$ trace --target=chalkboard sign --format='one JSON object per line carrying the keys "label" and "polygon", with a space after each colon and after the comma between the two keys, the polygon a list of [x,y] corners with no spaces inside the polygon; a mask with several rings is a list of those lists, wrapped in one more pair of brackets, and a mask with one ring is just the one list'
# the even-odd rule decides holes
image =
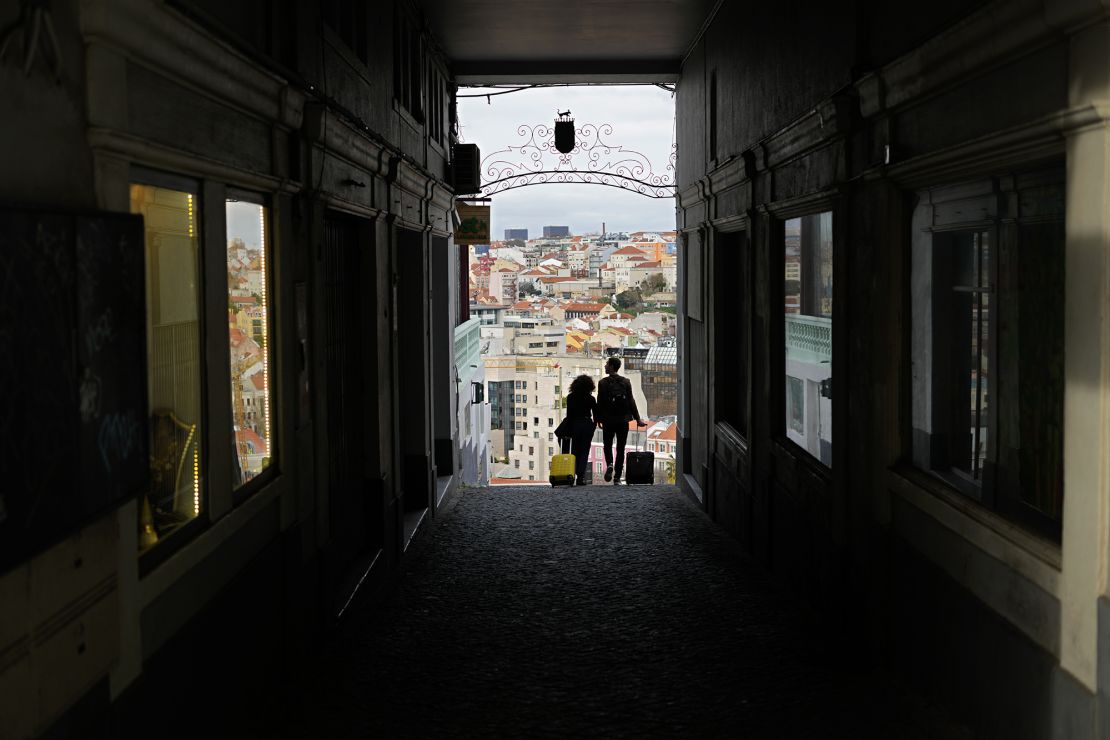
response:
{"label": "chalkboard sign", "polygon": [[141,217],[122,214],[65,214],[0,208],[0,573],[71,534],[95,516],[139,494],[147,485],[148,461],[143,227]]}

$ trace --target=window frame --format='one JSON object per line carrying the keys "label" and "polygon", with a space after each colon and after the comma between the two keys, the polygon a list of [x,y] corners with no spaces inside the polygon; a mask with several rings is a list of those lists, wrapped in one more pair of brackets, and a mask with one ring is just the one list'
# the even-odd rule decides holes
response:
{"label": "window frame", "polygon": [[[334,38],[333,47],[342,44],[343,50],[361,65],[367,71],[370,67],[370,59],[369,18],[366,8],[361,2],[348,0],[328,0],[319,5],[321,27]],[[348,16],[345,23],[332,23],[332,13]],[[337,14],[334,20],[341,21]]]}
{"label": "window frame", "polygon": [[[275,390],[281,387],[276,348],[278,340],[275,328],[275,318],[277,314],[277,291],[268,289],[269,303],[267,310],[267,341],[269,356],[269,366],[271,437],[267,442],[269,450],[270,464],[257,476],[237,487],[231,487],[232,508],[238,507],[278,477],[281,473],[280,417],[277,400],[281,395]],[[231,201],[245,202],[263,207],[266,211],[266,242],[263,246],[267,258],[264,278],[269,289],[274,285],[274,217],[271,197],[263,193],[228,186],[225,191],[224,208]],[[225,219],[223,248],[225,255],[228,235]],[[228,409],[228,422],[234,423],[233,406]],[[234,438],[232,433],[232,454],[237,455]],[[228,378],[230,382],[230,361],[228,367]]]}
{"label": "window frame", "polygon": [[[729,427],[745,444],[750,440],[751,415],[752,355],[751,337],[755,304],[752,293],[753,249],[750,229],[746,221],[737,228],[719,228],[714,231],[711,251],[713,280],[714,324],[712,335],[713,348],[714,394],[713,402],[715,423]],[[720,351],[720,343],[728,336],[735,336],[737,329],[743,334],[733,356],[740,367],[740,378],[729,396],[719,392],[718,378],[735,379],[736,375],[727,373],[724,366],[729,355]],[[725,248],[735,248],[740,252],[734,261],[724,259]],[[726,314],[721,310],[732,302],[740,305],[728,314],[729,322],[719,321]],[[744,297],[741,301],[730,301],[736,295],[737,288]],[[739,277],[741,285],[727,282],[730,277]],[[729,274],[730,268],[736,268],[740,275]],[[645,378],[645,382],[652,383],[652,378]]]}
{"label": "window frame", "polygon": [[[1004,255],[1010,270],[1025,246],[1022,228],[1057,223],[1061,231],[1061,257],[1066,255],[1065,211],[1070,193],[1066,182],[1064,162],[1053,159],[1000,171],[986,172],[916,189],[917,204],[909,207],[914,225],[907,244],[904,275],[906,331],[903,353],[905,400],[902,410],[904,443],[897,471],[921,482],[917,484],[939,496],[940,490],[979,505],[988,513],[1029,534],[1059,544],[1062,534],[1063,508],[1058,519],[1027,502],[1013,472],[1006,472],[1000,464],[1000,443],[1005,441],[998,415],[1012,398],[1003,392],[1012,382],[1012,370],[1004,371],[1001,364],[1004,349],[1000,344],[1005,303],[1015,298],[1012,273],[1009,278],[1010,286],[1004,291],[1003,271]],[[989,232],[991,240],[990,270],[992,311],[988,349],[988,445],[981,484],[971,486],[965,476],[956,476],[920,463],[917,457],[923,453],[915,416],[916,392],[913,370],[919,350],[912,341],[915,330],[913,297],[917,240],[928,238],[928,249],[934,249],[936,235]],[[1057,187],[1064,199],[1057,210],[1023,212],[1026,194],[1045,187]],[[927,195],[934,209],[934,220],[922,226],[918,209]],[[926,385],[931,399],[935,364],[930,361]],[[960,221],[958,214],[976,212],[978,217]],[[932,313],[936,286],[930,286],[930,309]],[[1061,435],[1066,433],[1066,424],[1061,424]],[[926,409],[932,420],[933,407]],[[1013,325],[1007,331],[1019,331]],[[1017,414],[1017,408],[1005,413]]]}
{"label": "window frame", "polygon": [[427,63],[427,45],[417,20],[403,2],[395,2],[393,8],[394,15],[393,50],[392,56],[394,84],[393,100],[397,109],[407,115],[416,126],[422,127],[427,131],[427,106],[425,100],[425,91]]}
{"label": "window frame", "polygon": [[827,212],[831,214],[833,299],[831,336],[833,377],[847,377],[847,356],[842,345],[847,339],[840,300],[835,297],[845,295],[849,288],[846,281],[847,257],[844,253],[846,216],[841,196],[825,193],[817,193],[771,209],[772,220],[768,231],[771,279],[769,326],[772,350],[769,357],[770,385],[773,401],[771,410],[773,442],[825,482],[831,482],[844,446],[835,444],[841,438],[847,398],[833,382],[830,400],[832,411],[832,436],[831,465],[827,465],[789,437],[785,411],[787,398],[785,284],[785,226],[787,221],[808,216],[816,216]]}

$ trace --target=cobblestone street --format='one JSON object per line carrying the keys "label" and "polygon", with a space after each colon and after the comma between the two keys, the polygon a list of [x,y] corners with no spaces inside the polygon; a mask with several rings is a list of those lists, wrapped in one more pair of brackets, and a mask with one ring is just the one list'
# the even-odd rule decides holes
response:
{"label": "cobblestone street", "polygon": [[941,712],[873,677],[859,675],[812,641],[793,604],[775,591],[768,577],[673,487],[596,487],[558,490],[537,487],[463,490],[408,554],[399,584],[378,603],[360,605],[333,639],[320,681],[315,677],[295,728],[304,737],[583,737],[892,738],[971,737],[948,723]]}

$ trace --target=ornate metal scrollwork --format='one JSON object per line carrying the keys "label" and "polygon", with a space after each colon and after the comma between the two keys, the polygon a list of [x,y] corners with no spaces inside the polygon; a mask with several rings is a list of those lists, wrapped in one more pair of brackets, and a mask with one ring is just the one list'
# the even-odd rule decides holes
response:
{"label": "ornate metal scrollwork", "polygon": [[612,124],[583,124],[575,129],[575,147],[565,155],[556,149],[554,127],[544,124],[532,126],[522,124],[516,131],[524,142],[519,146],[512,146],[492,153],[483,159],[481,169],[485,179],[481,194],[486,197],[515,188],[548,183],[571,183],[604,185],[627,190],[652,198],[674,198],[677,150],[676,145],[672,144],[665,169],[660,173],[655,172],[649,159],[640,152],[609,144],[605,139],[613,134]]}

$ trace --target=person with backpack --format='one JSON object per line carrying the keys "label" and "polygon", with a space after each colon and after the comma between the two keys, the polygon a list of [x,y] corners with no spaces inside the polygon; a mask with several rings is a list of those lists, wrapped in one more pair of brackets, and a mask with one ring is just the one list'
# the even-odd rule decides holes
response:
{"label": "person with backpack", "polygon": [[[598,396],[596,416],[601,423],[606,464],[605,481],[620,484],[624,466],[625,448],[629,429],[628,422],[634,418],[640,428],[646,426],[646,422],[641,419],[633,396],[631,383],[628,378],[618,375],[621,365],[621,359],[615,356],[609,358],[605,366],[607,376],[600,381],[597,388]],[[616,458],[614,463],[612,446],[615,438],[616,444]]]}

